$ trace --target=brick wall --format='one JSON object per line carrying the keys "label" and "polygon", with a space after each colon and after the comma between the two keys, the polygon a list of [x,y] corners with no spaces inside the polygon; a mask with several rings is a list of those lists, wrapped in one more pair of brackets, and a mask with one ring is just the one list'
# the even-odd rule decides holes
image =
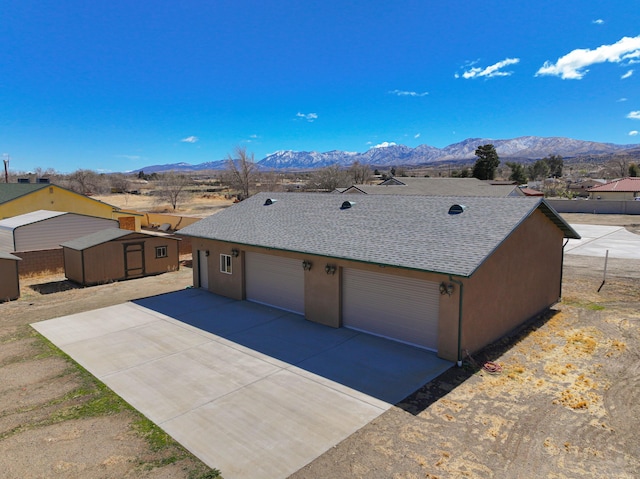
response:
{"label": "brick wall", "polygon": [[11,253],[23,259],[18,262],[18,270],[20,276],[42,273],[46,271],[53,272],[58,272],[63,271],[64,267],[63,251],[61,247],[57,249],[32,251],[18,252]]}

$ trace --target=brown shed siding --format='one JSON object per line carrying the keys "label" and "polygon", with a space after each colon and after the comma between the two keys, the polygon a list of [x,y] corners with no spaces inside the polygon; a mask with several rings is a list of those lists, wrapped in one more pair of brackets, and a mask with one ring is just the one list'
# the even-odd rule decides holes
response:
{"label": "brown shed siding", "polygon": [[[70,267],[65,272],[68,279],[84,285],[92,285],[127,279],[125,268],[125,245],[143,243],[144,259],[144,276],[158,274],[179,269],[179,240],[162,237],[154,237],[133,233],[124,237],[78,251],[65,247],[65,264]],[[156,247],[166,246],[167,257],[161,258],[156,258]]]}
{"label": "brown shed siding", "polygon": [[19,279],[18,272],[18,265],[19,261],[16,260],[0,258],[0,302],[17,299],[20,295]]}

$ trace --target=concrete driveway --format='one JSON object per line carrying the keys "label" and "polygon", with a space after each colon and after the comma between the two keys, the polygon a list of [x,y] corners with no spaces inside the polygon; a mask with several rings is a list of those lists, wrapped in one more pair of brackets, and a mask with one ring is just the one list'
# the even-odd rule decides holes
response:
{"label": "concrete driveway", "polygon": [[221,470],[225,478],[272,478],[287,477],[374,419],[406,396],[450,367],[452,363],[440,359],[430,352],[348,329],[334,329],[306,321],[301,316],[254,303],[233,300],[195,289],[189,289],[130,303],[37,323],[32,326],[207,464]]}
{"label": "concrete driveway", "polygon": [[610,258],[635,259],[640,259],[640,236],[630,232],[623,227],[617,226],[586,225],[580,224],[571,224],[572,228],[578,232],[582,238],[579,240],[570,239],[565,249],[566,254],[602,257],[604,258],[608,249]]}

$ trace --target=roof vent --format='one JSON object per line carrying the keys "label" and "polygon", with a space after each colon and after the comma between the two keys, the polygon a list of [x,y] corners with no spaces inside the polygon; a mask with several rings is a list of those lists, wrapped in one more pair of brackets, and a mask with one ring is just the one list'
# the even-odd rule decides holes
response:
{"label": "roof vent", "polygon": [[355,203],[356,202],[348,201],[344,201],[341,206],[341,209],[348,209],[352,207]]}
{"label": "roof vent", "polygon": [[466,209],[468,207],[464,206],[466,205],[454,204],[449,209],[448,213],[451,215],[455,215],[463,213]]}
{"label": "roof vent", "polygon": [[278,201],[277,199],[267,198],[264,204],[266,206],[271,205]]}

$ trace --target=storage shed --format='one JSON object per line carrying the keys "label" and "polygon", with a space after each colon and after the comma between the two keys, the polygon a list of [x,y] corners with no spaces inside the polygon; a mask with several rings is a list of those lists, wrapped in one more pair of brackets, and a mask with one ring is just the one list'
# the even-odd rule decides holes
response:
{"label": "storage shed", "polygon": [[63,251],[65,275],[70,280],[86,286],[159,274],[179,269],[179,239],[171,236],[161,236],[115,228],[110,228],[66,242],[61,244]]}
{"label": "storage shed", "polygon": [[9,253],[0,251],[0,302],[12,300],[19,298],[20,294],[18,267],[18,262],[22,259]]}
{"label": "storage shed", "polygon": [[0,220],[0,250],[7,252],[32,251],[55,249],[59,249],[61,243],[85,235],[108,228],[117,228],[119,224],[117,220],[66,212],[42,210],[32,212]]}

